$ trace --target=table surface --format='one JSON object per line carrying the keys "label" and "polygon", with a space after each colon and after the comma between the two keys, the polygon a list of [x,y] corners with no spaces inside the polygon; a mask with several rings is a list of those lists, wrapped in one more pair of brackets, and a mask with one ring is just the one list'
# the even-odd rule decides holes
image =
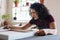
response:
{"label": "table surface", "polygon": [[6,29],[4,29],[0,28],[0,39],[6,38],[4,39],[11,40],[20,39],[33,36],[37,31],[37,29],[31,30],[33,31],[21,32],[13,31],[9,31]]}
{"label": "table surface", "polygon": [[60,35],[49,35],[45,36],[34,36],[26,38],[20,39],[16,39],[19,40],[60,40]]}

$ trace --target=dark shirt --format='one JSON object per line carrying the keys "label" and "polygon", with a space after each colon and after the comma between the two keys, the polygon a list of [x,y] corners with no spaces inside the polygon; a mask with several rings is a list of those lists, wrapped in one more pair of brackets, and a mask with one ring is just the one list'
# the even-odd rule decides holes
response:
{"label": "dark shirt", "polygon": [[32,24],[33,24],[37,25],[38,29],[50,29],[50,23],[53,22],[54,22],[54,18],[50,15],[48,15],[48,16],[44,18],[44,21],[40,19],[35,20],[32,18],[29,23]]}

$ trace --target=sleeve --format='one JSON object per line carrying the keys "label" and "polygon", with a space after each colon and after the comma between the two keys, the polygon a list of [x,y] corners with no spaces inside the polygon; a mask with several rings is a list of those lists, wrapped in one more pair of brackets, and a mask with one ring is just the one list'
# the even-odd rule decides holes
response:
{"label": "sleeve", "polygon": [[29,22],[30,24],[34,24],[34,20],[32,18]]}
{"label": "sleeve", "polygon": [[50,15],[49,18],[49,22],[54,22],[55,21],[53,17],[53,16]]}

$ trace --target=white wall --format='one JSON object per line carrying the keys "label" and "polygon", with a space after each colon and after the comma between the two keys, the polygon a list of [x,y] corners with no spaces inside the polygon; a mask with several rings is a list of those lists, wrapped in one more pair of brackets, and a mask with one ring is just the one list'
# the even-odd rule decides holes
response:
{"label": "white wall", "polygon": [[58,30],[58,34],[60,34],[60,0],[45,0],[45,4],[48,9],[49,9],[50,13],[54,16],[56,24],[57,30]]}

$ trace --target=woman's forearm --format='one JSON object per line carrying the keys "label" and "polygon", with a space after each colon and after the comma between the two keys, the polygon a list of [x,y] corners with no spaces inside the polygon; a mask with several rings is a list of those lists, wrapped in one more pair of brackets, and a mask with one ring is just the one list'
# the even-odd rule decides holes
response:
{"label": "woman's forearm", "polygon": [[22,29],[22,27],[12,26],[12,27],[9,28],[13,29]]}
{"label": "woman's forearm", "polygon": [[32,25],[28,23],[27,25],[26,23],[26,25],[22,27],[12,26],[9,28],[14,29],[20,29],[25,30],[31,26]]}

